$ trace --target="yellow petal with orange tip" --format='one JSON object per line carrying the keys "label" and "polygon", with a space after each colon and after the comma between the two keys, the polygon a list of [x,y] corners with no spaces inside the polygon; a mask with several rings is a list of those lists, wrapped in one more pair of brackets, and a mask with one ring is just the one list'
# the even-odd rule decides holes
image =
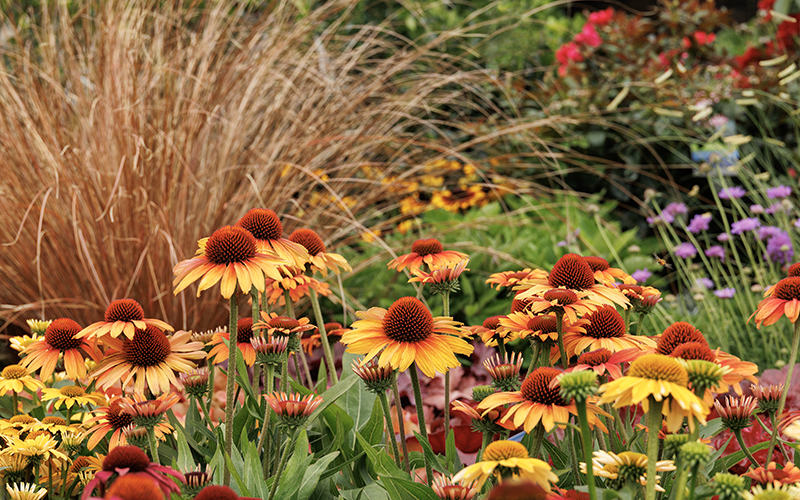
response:
{"label": "yellow petal with orange tip", "polygon": [[205,262],[194,268],[182,277],[177,274],[173,284],[179,279],[181,280],[173,292],[176,295],[190,284],[204,276],[216,267],[216,265],[206,260]]}
{"label": "yellow petal with orange tip", "polygon": [[222,277],[220,281],[220,288],[222,296],[227,299],[230,299],[233,294],[235,293],[237,284],[236,271],[232,265],[226,266]]}
{"label": "yellow petal with orange tip", "polygon": [[800,302],[796,299],[792,299],[785,304],[784,309],[785,315],[789,318],[792,323],[796,323],[799,313],[800,315]]}
{"label": "yellow petal with orange tip", "polygon": [[210,288],[220,281],[225,271],[225,266],[220,265],[216,265],[205,273],[202,278],[198,285],[198,289],[197,296],[199,297],[200,293],[205,290]]}
{"label": "yellow petal with orange tip", "polygon": [[243,263],[238,262],[235,262],[229,265],[229,267],[233,267],[238,281],[242,290],[248,293],[252,288],[252,282],[251,284],[250,274]]}

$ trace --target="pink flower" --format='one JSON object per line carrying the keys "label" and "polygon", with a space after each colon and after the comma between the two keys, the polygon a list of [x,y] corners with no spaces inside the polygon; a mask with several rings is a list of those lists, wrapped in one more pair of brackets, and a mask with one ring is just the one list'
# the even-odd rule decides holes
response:
{"label": "pink flower", "polygon": [[557,59],[561,65],[568,65],[572,61],[577,62],[581,62],[584,60],[579,47],[575,42],[567,42],[557,49],[556,54]]}
{"label": "pink flower", "polygon": [[610,8],[596,12],[591,13],[588,18],[588,22],[593,24],[597,26],[604,26],[608,24],[612,19],[615,12],[613,8],[609,7]]}
{"label": "pink flower", "polygon": [[714,33],[707,33],[700,31],[696,31],[693,36],[699,45],[708,45],[712,44],[715,40],[716,36]]}
{"label": "pink flower", "polygon": [[602,42],[593,24],[587,22],[583,27],[582,32],[575,36],[573,40],[578,43],[592,47],[599,47]]}

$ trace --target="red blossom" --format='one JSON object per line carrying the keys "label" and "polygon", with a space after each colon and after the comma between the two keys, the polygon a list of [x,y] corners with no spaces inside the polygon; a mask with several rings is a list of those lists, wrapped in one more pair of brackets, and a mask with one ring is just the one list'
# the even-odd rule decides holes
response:
{"label": "red blossom", "polygon": [[587,22],[583,27],[582,31],[572,39],[577,43],[595,48],[600,46],[602,42],[593,24]]}
{"label": "red blossom", "polygon": [[785,50],[790,49],[796,46],[794,39],[800,35],[800,21],[800,14],[790,14],[789,16],[794,18],[797,21],[793,22],[788,20],[783,22],[778,26],[777,31],[776,39],[780,47],[781,47]]}
{"label": "red blossom", "polygon": [[[609,7],[609,8],[589,14],[588,18],[588,22],[593,24],[597,26],[604,26],[611,22],[612,19],[615,12],[613,8]],[[769,1],[767,0],[761,0],[764,1]]]}
{"label": "red blossom", "polygon": [[712,33],[707,33],[700,31],[696,31],[693,36],[699,45],[709,45],[713,43],[716,38],[716,34]]}

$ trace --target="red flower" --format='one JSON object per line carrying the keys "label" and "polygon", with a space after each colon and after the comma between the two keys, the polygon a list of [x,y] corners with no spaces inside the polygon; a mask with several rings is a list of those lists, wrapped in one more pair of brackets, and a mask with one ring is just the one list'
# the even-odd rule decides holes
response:
{"label": "red flower", "polygon": [[[593,24],[597,26],[604,26],[611,22],[612,19],[615,12],[613,8],[609,7],[609,8],[589,14],[588,18],[588,22]],[[761,0],[764,1],[770,1],[768,0]]]}
{"label": "red flower", "polygon": [[715,41],[716,35],[713,33],[707,33],[700,31],[696,31],[693,36],[696,41],[697,41],[698,45],[709,45]]}
{"label": "red flower", "polygon": [[578,62],[582,62],[584,59],[579,47],[575,42],[567,42],[557,49],[556,54],[556,58],[562,66],[568,65],[571,61]]}
{"label": "red flower", "polygon": [[796,22],[788,21],[784,21],[778,26],[776,38],[779,44],[784,50],[792,48],[796,46],[793,38],[800,36],[800,21],[800,14],[790,14],[789,16],[794,18]]}
{"label": "red flower", "polygon": [[577,35],[573,38],[574,42],[592,47],[599,47],[602,42],[593,24],[587,22],[583,27],[582,32]]}

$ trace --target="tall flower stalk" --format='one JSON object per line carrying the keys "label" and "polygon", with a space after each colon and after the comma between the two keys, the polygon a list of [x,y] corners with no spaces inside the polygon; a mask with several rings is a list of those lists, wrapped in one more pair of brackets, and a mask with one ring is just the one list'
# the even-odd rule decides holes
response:
{"label": "tall flower stalk", "polygon": [[[228,368],[226,388],[225,431],[225,452],[229,458],[231,456],[233,445],[233,425],[235,401],[234,402],[236,369],[238,350],[235,339],[234,334],[238,329],[238,301],[235,293],[230,298],[229,332],[231,332],[228,342],[229,355],[228,360]],[[231,472],[226,459],[224,466],[223,479],[223,486],[230,486]]]}

